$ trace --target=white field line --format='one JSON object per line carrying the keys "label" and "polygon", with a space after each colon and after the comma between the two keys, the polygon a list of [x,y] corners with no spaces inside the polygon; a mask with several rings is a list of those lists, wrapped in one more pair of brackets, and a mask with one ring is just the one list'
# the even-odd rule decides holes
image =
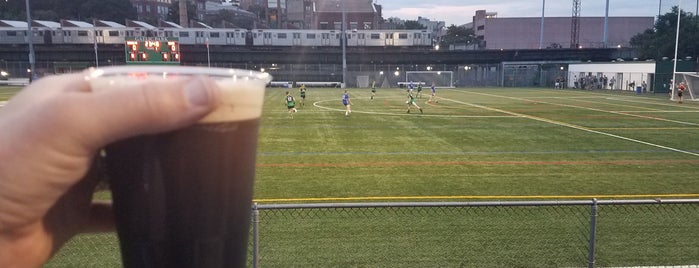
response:
{"label": "white field line", "polygon": [[[488,110],[501,112],[515,116],[523,117],[534,120],[575,129],[611,137],[624,140],[672,151],[690,155],[699,157],[699,154],[687,151],[665,146],[648,142],[630,138],[613,134],[595,130],[580,126],[572,124],[548,119],[514,112],[504,110],[480,105],[472,104],[455,100],[446,99],[454,102],[476,107],[481,107]],[[512,97],[495,95],[473,92],[463,92],[468,93],[477,94],[495,97],[517,99],[522,100],[526,100]],[[445,98],[439,97],[445,99]]]}
{"label": "white field line", "polygon": [[[661,111],[663,110],[644,107],[631,105],[617,104],[608,103],[596,101],[574,98],[576,102],[577,101],[580,102],[584,102],[596,104],[603,104],[615,106],[626,107],[640,109],[648,111]],[[610,98],[606,98],[604,99],[608,99]],[[598,99],[599,101],[599,98],[595,98]]]}
{"label": "white field line", "polygon": [[673,120],[655,117],[626,113],[586,107],[574,105],[566,104],[552,103],[544,101],[540,101],[529,99],[498,95],[476,92],[472,92],[468,91],[467,93],[483,95],[493,97],[514,99],[515,100],[535,102],[558,106],[588,110],[621,115],[635,117],[654,120],[669,122],[686,125],[699,126],[699,124],[695,123]]}
{"label": "white field line", "polygon": [[[519,116],[507,115],[508,116],[500,115],[444,115],[424,114],[420,114],[417,110],[410,114],[406,113],[396,113],[380,112],[376,112],[356,110],[352,109],[352,113],[356,113],[377,115],[400,116],[416,116],[416,115],[424,117],[454,118],[508,118],[517,117]],[[345,109],[332,108],[320,105],[320,103],[334,101],[338,100],[321,100],[313,103],[314,106],[318,108],[328,110],[341,112],[345,112]]]}

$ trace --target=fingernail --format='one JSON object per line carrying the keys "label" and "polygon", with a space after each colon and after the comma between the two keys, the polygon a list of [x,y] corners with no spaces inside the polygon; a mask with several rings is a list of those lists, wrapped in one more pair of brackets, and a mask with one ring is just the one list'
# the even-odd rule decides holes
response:
{"label": "fingernail", "polygon": [[189,82],[185,87],[185,93],[188,100],[191,105],[198,106],[208,106],[211,101],[210,94],[206,83],[200,77]]}

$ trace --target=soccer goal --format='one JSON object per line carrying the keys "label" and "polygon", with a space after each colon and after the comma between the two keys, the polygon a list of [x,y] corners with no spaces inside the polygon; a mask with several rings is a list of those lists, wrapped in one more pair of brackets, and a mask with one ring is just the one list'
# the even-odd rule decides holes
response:
{"label": "soccer goal", "polygon": [[453,88],[453,71],[406,71],[406,83],[412,82],[416,84],[418,83],[422,83],[424,88],[425,87],[429,88],[434,82],[435,88]]}
{"label": "soccer goal", "polygon": [[677,84],[684,82],[686,85],[686,90],[683,94],[683,100],[688,100],[697,101],[699,96],[699,73],[693,72],[676,72],[674,81],[672,91],[672,100],[675,100],[677,97]]}

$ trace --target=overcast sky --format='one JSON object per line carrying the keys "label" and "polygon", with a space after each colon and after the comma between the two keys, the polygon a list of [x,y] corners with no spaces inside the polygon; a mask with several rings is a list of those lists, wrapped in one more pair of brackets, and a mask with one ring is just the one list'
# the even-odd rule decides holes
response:
{"label": "overcast sky", "polygon": [[[471,22],[476,10],[485,10],[498,13],[498,17],[541,17],[543,0],[374,0],[383,6],[383,18],[396,17],[408,20],[416,20],[419,15],[432,20],[445,21],[447,26],[452,24],[459,25]],[[609,16],[657,16],[660,7],[661,14],[669,12],[672,6],[676,6],[680,0],[609,0]],[[544,12],[546,17],[571,17],[573,0],[549,0],[545,2],[546,6]],[[581,17],[605,16],[606,0],[581,0]],[[697,0],[683,0],[682,8],[692,13],[696,11]]]}

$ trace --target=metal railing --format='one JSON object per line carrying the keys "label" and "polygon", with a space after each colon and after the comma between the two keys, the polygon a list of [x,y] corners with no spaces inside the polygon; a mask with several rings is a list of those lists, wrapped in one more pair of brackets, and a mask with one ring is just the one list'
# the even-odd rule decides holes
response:
{"label": "metal railing", "polygon": [[[699,262],[699,199],[673,199],[669,200],[593,200],[537,201],[443,202],[286,204],[262,204],[253,206],[248,267],[406,267],[585,267],[634,266],[673,266],[696,267]],[[58,254],[46,267],[83,267],[87,266],[120,267],[118,244],[113,234],[79,237]]]}

